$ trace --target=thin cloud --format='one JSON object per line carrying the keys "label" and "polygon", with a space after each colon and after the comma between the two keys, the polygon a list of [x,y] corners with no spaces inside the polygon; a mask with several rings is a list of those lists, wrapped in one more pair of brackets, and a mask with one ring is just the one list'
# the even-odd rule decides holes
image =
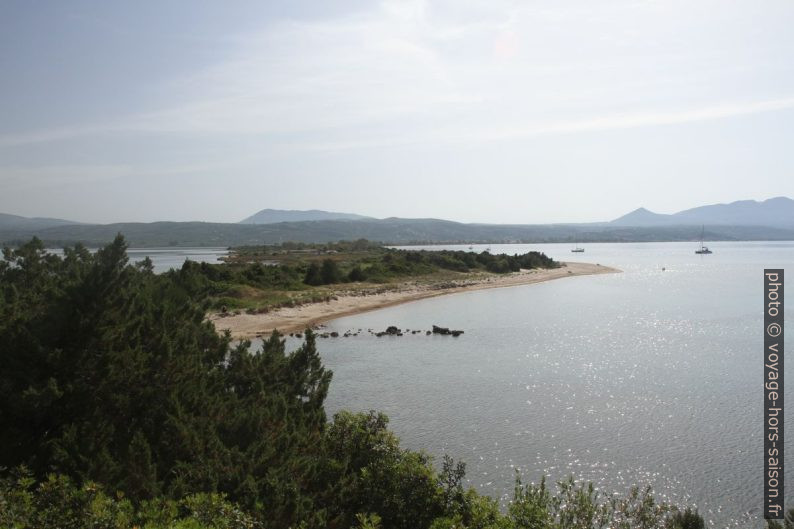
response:
{"label": "thin cloud", "polygon": [[83,184],[94,184],[129,178],[162,177],[197,174],[211,172],[220,172],[234,166],[236,160],[223,164],[192,164],[162,167],[143,166],[134,164],[104,164],[62,165],[48,165],[32,167],[18,166],[0,167],[0,182],[9,189],[51,188],[59,186],[67,186]]}
{"label": "thin cloud", "polygon": [[372,139],[356,141],[338,142],[321,142],[305,145],[306,150],[330,151],[388,147],[401,145],[454,144],[521,140],[525,138],[648,127],[673,125],[745,116],[768,112],[794,109],[794,97],[752,102],[728,103],[702,108],[662,112],[652,112],[624,113],[579,120],[540,123],[525,127],[497,129],[483,129],[464,131],[450,129],[434,131],[430,134],[409,137]]}
{"label": "thin cloud", "polygon": [[[275,20],[262,32],[236,37],[237,48],[228,58],[181,79],[161,80],[159,86],[166,104],[150,111],[91,124],[0,135],[0,147],[14,147],[114,134],[176,135],[189,142],[198,137],[256,136],[272,150],[290,151],[364,148],[418,143],[446,145],[451,143],[508,140],[527,137],[678,124],[739,116],[792,108],[792,98],[758,99],[760,91],[726,92],[721,87],[742,87],[752,69],[764,68],[763,62],[741,63],[718,36],[704,34],[697,24],[682,24],[680,14],[688,8],[685,2],[637,4],[620,0],[596,6],[589,3],[561,6],[555,3],[534,6],[506,1],[496,5],[472,0],[451,5],[423,2],[382,2],[363,12],[317,21]],[[712,24],[730,23],[737,14],[728,9],[710,11],[702,6],[692,16],[716,17]],[[668,33],[670,26],[679,29],[673,38]]]}

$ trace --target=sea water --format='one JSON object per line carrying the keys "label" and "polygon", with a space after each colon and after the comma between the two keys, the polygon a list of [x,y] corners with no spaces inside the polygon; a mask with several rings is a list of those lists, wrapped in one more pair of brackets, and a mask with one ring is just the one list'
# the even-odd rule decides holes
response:
{"label": "sea water", "polygon": [[[625,493],[631,485],[652,486],[657,500],[696,506],[713,527],[759,527],[763,488],[762,396],[763,356],[763,268],[786,268],[794,275],[794,243],[789,242],[711,243],[712,255],[694,255],[696,243],[585,244],[585,254],[570,253],[571,245],[491,245],[491,253],[521,253],[538,249],[559,260],[592,262],[619,268],[623,273],[565,278],[540,284],[468,292],[428,299],[331,321],[326,327],[341,332],[364,329],[357,337],[318,339],[323,361],[334,373],[326,408],[330,415],[339,409],[385,411],[404,446],[427,451],[439,459],[444,453],[466,462],[468,482],[482,492],[509,502],[517,469],[525,481],[538,481],[544,474],[554,481],[570,477],[591,481],[604,494]],[[466,331],[459,337],[419,334],[378,338],[366,332],[395,325],[403,329],[427,331],[434,324]],[[786,480],[793,487],[794,462],[786,469]],[[793,330],[791,306],[785,323]],[[468,245],[425,248],[468,249]]]}

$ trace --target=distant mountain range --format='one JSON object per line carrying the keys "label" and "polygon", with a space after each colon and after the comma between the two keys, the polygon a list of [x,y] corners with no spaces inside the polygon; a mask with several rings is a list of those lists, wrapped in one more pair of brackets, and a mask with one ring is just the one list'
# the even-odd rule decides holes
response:
{"label": "distant mountain range", "polygon": [[240,224],[270,224],[284,222],[297,222],[310,221],[333,220],[352,220],[373,219],[373,218],[355,214],[347,213],[330,212],[321,210],[288,210],[264,209],[241,221]]}
{"label": "distant mountain range", "polygon": [[12,229],[15,230],[39,230],[58,226],[73,225],[78,223],[71,221],[61,219],[47,218],[31,218],[20,216],[0,213],[0,230]]}
{"label": "distant mountain range", "polygon": [[[377,219],[350,214],[319,211],[263,210],[239,223],[174,222],[99,224],[80,224],[58,219],[36,219],[0,214],[0,243],[16,244],[37,236],[51,246],[62,246],[82,242],[90,247],[107,243],[118,233],[123,233],[132,247],[196,246],[230,246],[272,244],[289,241],[304,242],[326,242],[361,238],[395,244],[421,243],[594,242],[692,241],[699,239],[701,226],[705,226],[705,239],[710,240],[794,240],[794,201],[783,196],[761,202],[747,201],[698,207],[670,215],[658,214],[641,208],[610,222],[578,224],[512,225],[486,224],[469,224],[436,219],[407,219],[397,218]],[[298,218],[302,220],[278,221],[279,218]],[[311,220],[305,218],[319,215],[327,217]]]}
{"label": "distant mountain range", "polygon": [[620,226],[633,226],[640,227],[682,225],[694,225],[723,226],[727,225],[740,226],[764,226],[787,229],[794,229],[794,200],[784,197],[776,197],[763,201],[746,200],[723,204],[707,205],[685,210],[674,214],[660,214],[652,212],[644,208],[640,208],[612,221],[610,224]]}

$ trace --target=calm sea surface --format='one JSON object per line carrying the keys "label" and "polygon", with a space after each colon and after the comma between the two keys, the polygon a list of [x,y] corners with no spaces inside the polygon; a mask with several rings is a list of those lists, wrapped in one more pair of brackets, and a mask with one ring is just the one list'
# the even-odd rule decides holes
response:
{"label": "calm sea surface", "polygon": [[[414,335],[377,338],[364,333],[356,337],[319,340],[324,363],[335,372],[326,407],[330,414],[340,409],[384,411],[405,446],[428,451],[438,458],[446,453],[466,462],[469,481],[479,490],[509,501],[517,468],[529,482],[546,475],[557,481],[570,475],[594,482],[603,493],[623,492],[632,484],[651,484],[658,499],[696,505],[713,527],[761,527],[759,516],[762,499],[762,269],[787,266],[794,274],[794,242],[768,243],[712,243],[713,255],[694,255],[695,243],[587,244],[585,254],[571,254],[569,245],[492,245],[492,253],[540,250],[557,259],[598,263],[623,269],[621,274],[568,278],[536,285],[478,291],[429,299],[329,322],[329,330],[402,328],[427,330],[433,324],[466,330],[461,337]],[[785,477],[794,488],[794,461],[790,460]],[[785,322],[794,330],[790,315]]]}

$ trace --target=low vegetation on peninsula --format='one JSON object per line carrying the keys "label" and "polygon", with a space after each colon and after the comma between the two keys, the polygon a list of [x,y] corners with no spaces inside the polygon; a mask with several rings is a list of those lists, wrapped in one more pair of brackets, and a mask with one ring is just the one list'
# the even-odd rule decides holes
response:
{"label": "low vegetation on peninsula", "polygon": [[[329,421],[323,406],[333,374],[323,367],[311,330],[300,348],[288,353],[280,336],[274,333],[256,353],[246,343],[233,345],[229,334],[219,335],[205,317],[210,297],[203,286],[209,269],[223,275],[225,265],[207,268],[191,263],[172,273],[154,275],[150,262],[129,265],[122,237],[93,255],[82,247],[66,249],[63,257],[47,253],[36,239],[15,250],[6,249],[0,265],[0,355],[5,363],[0,375],[0,528],[114,528],[235,529],[340,528],[422,529],[703,528],[705,523],[696,512],[656,503],[648,490],[634,489],[622,497],[604,496],[589,485],[567,480],[555,485],[525,484],[517,474],[514,499],[506,506],[465,486],[465,464],[445,458],[437,468],[428,454],[402,448],[383,414],[340,412]],[[414,260],[421,253],[382,251],[374,264],[387,259],[417,269],[440,265]],[[231,273],[243,275],[257,265],[248,264]],[[299,281],[309,271],[290,266]]]}
{"label": "low vegetation on peninsula", "polygon": [[453,282],[518,271],[522,269],[555,268],[561,265],[539,251],[519,255],[512,255],[443,250],[436,251],[392,249],[362,240],[324,244],[288,243],[276,246],[245,247],[234,249],[225,264],[186,263],[180,273],[191,276],[191,286],[196,294],[207,297],[213,310],[246,310],[250,312],[265,312],[271,309],[327,300],[342,293],[367,294],[395,288],[408,282],[435,285],[440,288]]}

